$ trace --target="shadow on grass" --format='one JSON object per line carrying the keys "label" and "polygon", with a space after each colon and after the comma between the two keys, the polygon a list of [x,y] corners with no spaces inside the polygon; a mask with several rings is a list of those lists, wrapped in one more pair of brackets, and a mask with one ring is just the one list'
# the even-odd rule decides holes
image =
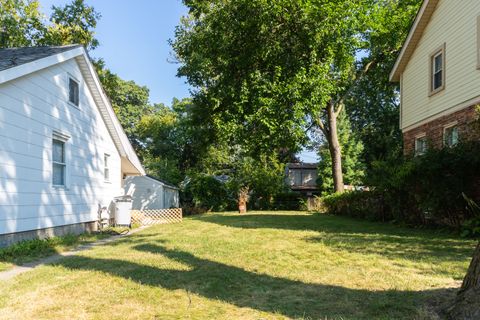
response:
{"label": "shadow on grass", "polygon": [[321,242],[330,247],[365,254],[377,254],[392,258],[398,258],[436,262],[447,261],[469,261],[475,247],[475,242],[464,240],[430,230],[419,230],[404,228],[398,226],[365,221],[345,217],[331,216],[320,214],[303,215],[293,214],[289,215],[281,214],[250,214],[248,215],[205,215],[193,218],[201,221],[231,227],[247,229],[259,229],[263,228],[302,231],[314,231],[320,234],[304,239],[308,242]]}
{"label": "shadow on grass", "polygon": [[[387,319],[411,319],[416,313],[419,307],[428,300],[437,300],[440,305],[448,301],[455,293],[449,289],[418,292],[410,291],[375,291],[359,290],[330,285],[312,284],[250,272],[240,268],[197,257],[187,252],[168,249],[162,246],[150,244],[136,245],[134,249],[144,252],[154,253],[189,266],[189,271],[164,269],[116,259],[102,259],[76,256],[66,259],[57,264],[73,270],[88,270],[97,271],[134,281],[143,285],[175,290],[181,289],[210,299],[229,303],[238,307],[245,307],[261,311],[276,313],[289,317],[296,317],[317,319],[322,318]],[[184,305],[188,305],[187,296]]]}

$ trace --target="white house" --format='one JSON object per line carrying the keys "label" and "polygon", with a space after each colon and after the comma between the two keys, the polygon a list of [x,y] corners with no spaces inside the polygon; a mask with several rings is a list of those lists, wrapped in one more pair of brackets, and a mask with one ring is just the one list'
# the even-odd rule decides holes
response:
{"label": "white house", "polygon": [[476,140],[480,139],[472,125],[478,116],[475,107],[480,104],[480,0],[424,0],[393,69],[390,75],[391,82],[400,82],[401,94],[400,125],[404,138],[404,154],[422,154],[429,148],[440,148],[444,146],[451,146],[462,140]]}
{"label": "white house", "polygon": [[179,208],[179,188],[151,176],[130,176],[125,179],[125,193],[133,197],[132,209],[137,210],[151,210],[160,209]]}
{"label": "white house", "polygon": [[144,175],[144,170],[125,134],[102,88],[96,73],[85,50],[81,45],[55,47],[35,47],[0,49],[0,246],[23,239],[83,231],[94,228],[100,207],[110,207],[114,196],[123,195],[123,178],[127,176]]}

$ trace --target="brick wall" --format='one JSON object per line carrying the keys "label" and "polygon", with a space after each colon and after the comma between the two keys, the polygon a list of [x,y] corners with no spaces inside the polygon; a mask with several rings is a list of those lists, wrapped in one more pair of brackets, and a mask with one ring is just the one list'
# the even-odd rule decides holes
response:
{"label": "brick wall", "polygon": [[443,148],[443,135],[445,126],[446,126],[456,121],[459,134],[459,140],[464,141],[477,139],[480,140],[480,134],[473,125],[478,116],[476,110],[476,106],[472,106],[456,112],[439,118],[403,133],[404,147],[404,155],[410,155],[414,154],[415,148],[415,140],[418,135],[426,134],[429,148]]}

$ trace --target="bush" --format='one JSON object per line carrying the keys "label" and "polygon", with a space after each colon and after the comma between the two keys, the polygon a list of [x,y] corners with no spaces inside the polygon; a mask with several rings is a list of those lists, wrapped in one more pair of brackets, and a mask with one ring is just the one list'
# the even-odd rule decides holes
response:
{"label": "bush", "polygon": [[477,201],[480,196],[480,142],[471,142],[461,144],[453,148],[445,148],[441,150],[431,150],[422,156],[404,160],[398,163],[378,162],[373,165],[373,173],[370,177],[371,192],[354,192],[337,195],[328,196],[323,199],[326,206],[331,213],[385,221],[395,221],[415,225],[435,224],[458,229],[467,221],[473,219],[472,214],[467,208],[463,193]]}
{"label": "bush", "polygon": [[322,198],[323,206],[328,213],[339,215],[344,215],[364,219],[384,221],[388,219],[385,215],[383,200],[380,195],[375,192],[351,191],[353,192],[347,192],[340,194],[335,194],[328,196]]}
{"label": "bush", "polygon": [[272,209],[277,210],[300,210],[302,209],[303,201],[304,200],[300,194],[291,192],[287,192],[285,193],[280,193],[276,195],[275,195],[272,206]]}
{"label": "bush", "polygon": [[219,181],[212,176],[206,175],[194,175],[186,184],[183,191],[183,202],[186,204],[190,203],[195,207],[201,209],[192,211],[198,212],[213,211],[223,211],[232,206],[232,202],[235,203],[235,200],[231,198],[225,184]]}

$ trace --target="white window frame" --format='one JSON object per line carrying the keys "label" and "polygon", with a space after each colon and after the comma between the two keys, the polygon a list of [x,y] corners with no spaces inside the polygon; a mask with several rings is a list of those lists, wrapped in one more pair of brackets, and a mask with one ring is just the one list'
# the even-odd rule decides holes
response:
{"label": "white window frame", "polygon": [[[68,166],[67,147],[67,143],[70,138],[71,137],[63,133],[57,131],[53,131],[51,141],[51,150],[52,162],[51,169],[52,167],[51,181],[53,188],[59,188],[66,189],[68,185]],[[54,140],[58,141],[63,143],[63,161],[65,162],[60,162],[54,161],[53,156],[53,148]],[[54,172],[54,165],[59,165],[63,166],[63,184],[54,184],[53,178]]]}
{"label": "white window frame", "polygon": [[[446,75],[446,44],[444,44],[430,55],[429,68],[429,96],[435,95],[435,94],[444,90],[445,89]],[[442,83],[438,88],[434,88],[435,82],[435,76],[438,72],[442,72],[441,76],[442,75],[441,79]],[[441,70],[435,70],[435,60],[441,54],[442,58]]]}
{"label": "white window frame", "polygon": [[[67,100],[70,105],[78,109],[79,108],[80,108],[80,85],[80,81],[78,80],[70,74],[68,74],[67,79]],[[70,81],[72,81],[76,83],[78,88],[78,104],[76,104],[70,100]]]}
{"label": "white window frame", "polygon": [[[422,133],[422,134],[415,136],[415,146],[414,155],[416,156],[420,156],[426,153],[428,149],[426,138],[426,133]],[[418,147],[418,143],[420,139],[425,139],[425,149],[420,152],[419,153]]]}
{"label": "white window frame", "polygon": [[[459,140],[458,133],[458,122],[456,121],[443,126],[443,146],[446,147],[453,147],[458,144]],[[455,126],[457,129],[457,140],[454,144],[450,145],[447,145],[446,134],[447,130],[454,128]]]}
{"label": "white window frame", "polygon": [[104,181],[107,182],[111,182],[110,167],[110,161],[109,161],[111,157],[110,154],[104,153],[104,159],[103,157],[104,165],[104,171],[103,169]]}

